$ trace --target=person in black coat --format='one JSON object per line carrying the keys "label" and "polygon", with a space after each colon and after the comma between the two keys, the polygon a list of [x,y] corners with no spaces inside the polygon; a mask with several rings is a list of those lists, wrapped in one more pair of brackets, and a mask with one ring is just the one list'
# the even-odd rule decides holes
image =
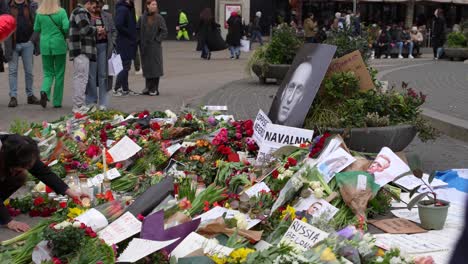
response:
{"label": "person in black coat", "polygon": [[443,47],[445,40],[445,30],[446,24],[445,20],[443,16],[443,10],[441,9],[436,9],[432,27],[432,41],[434,57],[435,61],[441,57],[443,51]]}
{"label": "person in black coat", "polygon": [[390,47],[390,42],[391,38],[389,37],[389,33],[384,29],[383,29],[380,34],[376,42],[377,44],[375,48],[375,56],[378,58],[380,58],[383,53],[384,57],[385,58],[391,58],[390,53],[391,45]]}
{"label": "person in black coat", "polygon": [[226,39],[226,41],[229,46],[230,53],[231,55],[231,59],[235,59],[233,58],[239,59],[240,55],[240,48],[241,44],[240,42],[243,34],[242,30],[243,28],[242,21],[241,17],[236,13],[238,12],[232,12],[230,17],[227,22],[228,28],[228,33]]}
{"label": "person in black coat", "polygon": [[139,93],[134,92],[129,89],[128,76],[131,66],[132,60],[134,60],[136,55],[137,43],[136,15],[133,0],[119,0],[116,5],[115,26],[118,33],[116,41],[116,49],[118,54],[120,54],[122,61],[123,70],[118,74],[115,86],[114,96],[138,95]]}
{"label": "person in black coat", "polygon": [[201,51],[201,58],[205,59],[210,60],[212,51],[218,51],[223,50],[227,48],[226,44],[221,36],[220,29],[220,25],[215,22],[210,8],[205,8],[201,13],[200,17],[200,21],[197,32],[198,43],[197,44],[197,51]]}
{"label": "person in black coat", "polygon": [[80,199],[80,194],[70,188],[39,159],[39,149],[37,143],[29,137],[12,134],[7,135],[0,135],[0,225],[18,232],[23,232],[28,230],[29,226],[25,223],[13,220],[3,202],[10,197],[15,192],[27,181],[27,171],[35,177],[54,190],[57,194],[65,194],[74,199]]}
{"label": "person in black coat", "polygon": [[450,264],[463,264],[467,262],[468,256],[468,251],[467,253],[468,245],[468,201],[466,201],[465,214],[466,214],[465,219],[465,227],[460,237],[457,245],[451,259]]}

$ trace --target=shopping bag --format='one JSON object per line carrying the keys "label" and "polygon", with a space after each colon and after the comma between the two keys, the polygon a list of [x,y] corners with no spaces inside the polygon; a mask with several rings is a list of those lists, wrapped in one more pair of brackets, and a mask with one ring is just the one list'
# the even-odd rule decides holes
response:
{"label": "shopping bag", "polygon": [[108,75],[111,76],[117,76],[123,69],[123,67],[121,57],[119,54],[115,53],[113,53],[111,57],[108,61]]}
{"label": "shopping bag", "polygon": [[249,52],[250,50],[250,41],[248,40],[241,39],[240,44],[241,42],[241,46],[240,50],[243,52]]}

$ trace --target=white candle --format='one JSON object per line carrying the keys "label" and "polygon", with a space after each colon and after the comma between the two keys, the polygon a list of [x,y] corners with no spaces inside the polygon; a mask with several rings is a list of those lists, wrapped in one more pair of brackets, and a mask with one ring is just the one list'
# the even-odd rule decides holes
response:
{"label": "white candle", "polygon": [[103,170],[104,170],[103,174],[106,179],[107,177],[107,170],[106,155],[106,148],[104,147],[102,151],[103,161]]}

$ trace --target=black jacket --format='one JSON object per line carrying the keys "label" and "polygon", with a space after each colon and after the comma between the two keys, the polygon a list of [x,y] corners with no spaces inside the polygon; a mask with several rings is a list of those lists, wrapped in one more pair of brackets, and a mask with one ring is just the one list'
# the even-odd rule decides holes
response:
{"label": "black jacket", "polygon": [[118,33],[116,43],[116,48],[118,53],[120,54],[123,61],[134,60],[136,55],[137,45],[137,25],[134,5],[132,2],[129,4],[124,0],[120,0],[116,5],[115,26]]}
{"label": "black jacket", "polygon": [[[4,201],[10,197],[14,192],[20,188],[22,183],[12,181],[9,176],[9,173],[2,160],[0,160],[0,225],[5,225],[11,221],[11,217],[9,214],[8,210],[4,205]],[[36,178],[54,190],[57,194],[65,194],[65,192],[69,187],[42,162],[38,159],[37,161],[29,172]],[[9,135],[0,135],[0,142],[6,140]]]}
{"label": "black jacket", "polygon": [[228,33],[226,38],[226,42],[231,46],[241,46],[240,41],[242,37],[243,33],[243,31],[242,18],[238,16],[232,16],[228,19],[227,23],[229,27],[228,29]]}
{"label": "black jacket", "polygon": [[446,25],[445,20],[443,17],[435,17],[433,22],[432,31],[432,37],[434,38],[441,39],[445,39],[445,29]]}

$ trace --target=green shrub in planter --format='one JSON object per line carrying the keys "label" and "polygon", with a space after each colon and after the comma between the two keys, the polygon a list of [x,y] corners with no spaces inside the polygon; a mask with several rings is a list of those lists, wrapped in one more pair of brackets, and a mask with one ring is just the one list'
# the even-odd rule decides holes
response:
{"label": "green shrub in planter", "polygon": [[450,48],[462,48],[467,46],[467,40],[464,34],[459,32],[453,32],[449,34],[447,38],[447,46]]}
{"label": "green shrub in planter", "polygon": [[361,35],[354,35],[351,29],[346,29],[348,30],[332,31],[331,33],[323,43],[338,46],[335,54],[335,58],[338,58],[355,51],[356,50],[360,51],[366,64],[370,56],[370,50],[368,40],[368,33],[364,29]]}

